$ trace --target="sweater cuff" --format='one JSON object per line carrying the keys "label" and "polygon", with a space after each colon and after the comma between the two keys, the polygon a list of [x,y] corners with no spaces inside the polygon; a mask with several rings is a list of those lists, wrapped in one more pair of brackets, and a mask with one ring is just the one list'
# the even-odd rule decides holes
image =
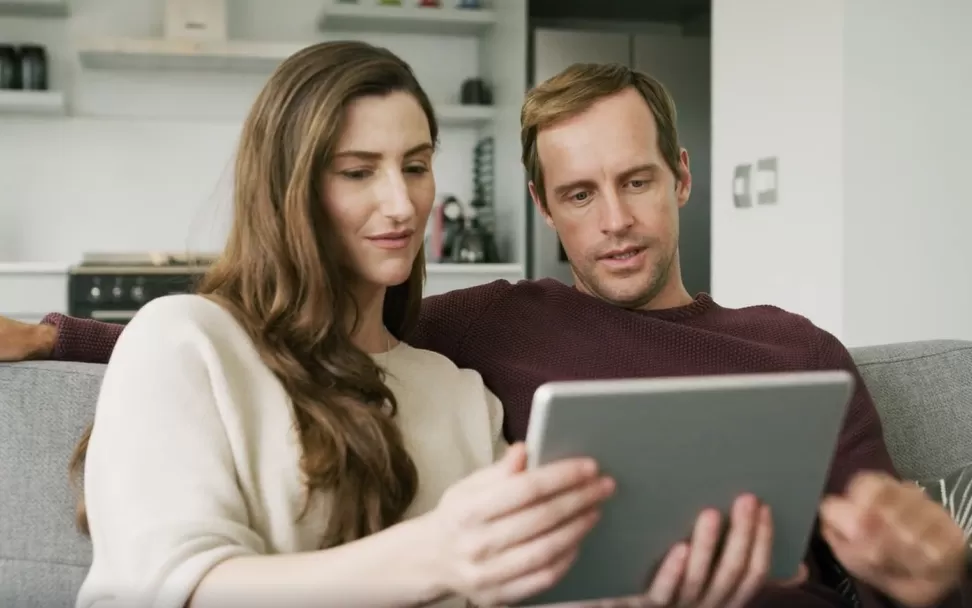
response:
{"label": "sweater cuff", "polygon": [[57,333],[50,358],[54,360],[107,364],[123,326],[104,323],[89,319],[80,319],[57,313],[50,313],[43,318],[40,323],[56,327]]}
{"label": "sweater cuff", "polygon": [[57,329],[54,344],[51,351],[50,358],[54,360],[63,360],[63,350],[61,346],[62,342],[61,338],[63,334],[62,321],[67,317],[60,313],[50,313],[42,317],[41,324],[52,326]]}

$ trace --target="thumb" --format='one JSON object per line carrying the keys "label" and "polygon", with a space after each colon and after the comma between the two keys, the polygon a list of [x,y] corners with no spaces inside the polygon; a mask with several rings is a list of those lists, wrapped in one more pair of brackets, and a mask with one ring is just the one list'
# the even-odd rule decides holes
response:
{"label": "thumb", "polygon": [[819,518],[821,529],[846,541],[853,540],[857,536],[858,528],[858,514],[853,504],[845,498],[834,496],[829,496],[822,501],[819,510]]}
{"label": "thumb", "polygon": [[490,465],[480,469],[474,472],[459,483],[468,488],[479,487],[492,484],[524,470],[526,465],[526,451],[522,443],[517,443],[508,447],[500,459]]}
{"label": "thumb", "polygon": [[509,446],[502,458],[503,467],[507,472],[512,474],[521,472],[526,470],[527,458],[525,445],[520,441]]}

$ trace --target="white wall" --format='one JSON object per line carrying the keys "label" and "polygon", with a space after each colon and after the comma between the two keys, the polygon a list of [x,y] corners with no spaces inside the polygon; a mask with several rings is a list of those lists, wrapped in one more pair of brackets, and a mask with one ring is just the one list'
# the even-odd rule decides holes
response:
{"label": "white wall", "polygon": [[[725,306],[772,304],[806,315],[826,329],[839,334],[842,330],[842,181],[843,173],[842,144],[843,33],[842,0],[735,0],[731,2],[713,2],[712,35],[712,294]],[[735,209],[732,198],[734,166],[777,155],[780,200],[777,205]]]}
{"label": "white wall", "polygon": [[[966,30],[972,18],[969,0],[857,0],[847,3],[836,0],[737,0],[713,5],[713,293],[726,305],[774,304],[806,316],[843,339],[850,346],[921,339],[972,338],[972,279],[966,269],[972,256],[972,208],[967,180],[972,124],[966,110],[972,91],[972,42]],[[779,203],[736,210],[732,201],[733,166],[767,155],[779,156]]]}
{"label": "white wall", "polygon": [[972,3],[968,0],[855,0],[846,6],[845,110],[847,116],[844,145],[847,160],[844,199],[845,221],[850,228],[846,240],[844,299],[846,341],[856,344],[936,338],[972,339],[972,190],[970,179],[972,120],[968,109],[972,106]]}
{"label": "white wall", "polygon": [[[161,35],[161,0],[73,0],[70,20],[0,19],[0,40],[43,43],[54,52],[53,86],[70,91],[73,117],[44,119],[0,116],[0,261],[76,261],[83,251],[182,250],[212,250],[221,246],[229,198],[230,165],[241,117],[267,75],[102,72],[80,69],[73,40],[96,33],[134,37]],[[361,35],[361,39],[385,45],[410,62],[435,102],[456,101],[461,81],[480,72],[479,42],[474,39],[427,36]],[[230,34],[233,38],[302,43],[341,36],[322,36],[315,27],[322,0],[287,0],[285,11],[280,3],[261,0],[232,0]],[[441,135],[442,149],[435,166],[440,194],[453,193],[467,200],[472,192],[472,149],[479,135],[473,129],[447,129]],[[507,231],[515,220],[508,211],[501,218]]]}

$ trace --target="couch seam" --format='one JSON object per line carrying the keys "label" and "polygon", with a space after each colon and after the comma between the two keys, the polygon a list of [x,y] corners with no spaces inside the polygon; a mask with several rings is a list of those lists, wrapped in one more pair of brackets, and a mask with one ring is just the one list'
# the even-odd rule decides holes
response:
{"label": "couch seam", "polygon": [[916,361],[929,358],[952,354],[959,352],[972,350],[972,345],[967,346],[958,346],[948,350],[944,350],[936,353],[932,353],[917,355],[906,356],[902,355],[895,357],[878,359],[858,364],[858,367],[868,367],[868,366],[912,361]]}
{"label": "couch seam", "polygon": [[89,564],[65,562],[67,561],[26,558],[0,555],[0,562],[21,563],[38,564],[60,566],[65,566],[81,568],[89,568]]}

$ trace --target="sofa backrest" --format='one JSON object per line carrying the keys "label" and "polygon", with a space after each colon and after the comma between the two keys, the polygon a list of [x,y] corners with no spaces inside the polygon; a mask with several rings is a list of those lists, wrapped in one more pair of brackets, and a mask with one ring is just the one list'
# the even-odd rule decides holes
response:
{"label": "sofa backrest", "polygon": [[972,342],[940,340],[862,347],[851,351],[879,411],[884,429],[886,443],[899,473],[905,478],[914,480],[938,478],[972,462]]}
{"label": "sofa backrest", "polygon": [[[0,365],[0,606],[41,607],[71,606],[90,561],[90,544],[74,527],[74,497],[67,480],[67,465],[75,443],[92,417],[104,366],[58,362],[31,362]],[[859,348],[852,351],[882,417],[888,447],[902,475],[910,479],[936,478],[972,461],[972,342],[935,341]]]}

